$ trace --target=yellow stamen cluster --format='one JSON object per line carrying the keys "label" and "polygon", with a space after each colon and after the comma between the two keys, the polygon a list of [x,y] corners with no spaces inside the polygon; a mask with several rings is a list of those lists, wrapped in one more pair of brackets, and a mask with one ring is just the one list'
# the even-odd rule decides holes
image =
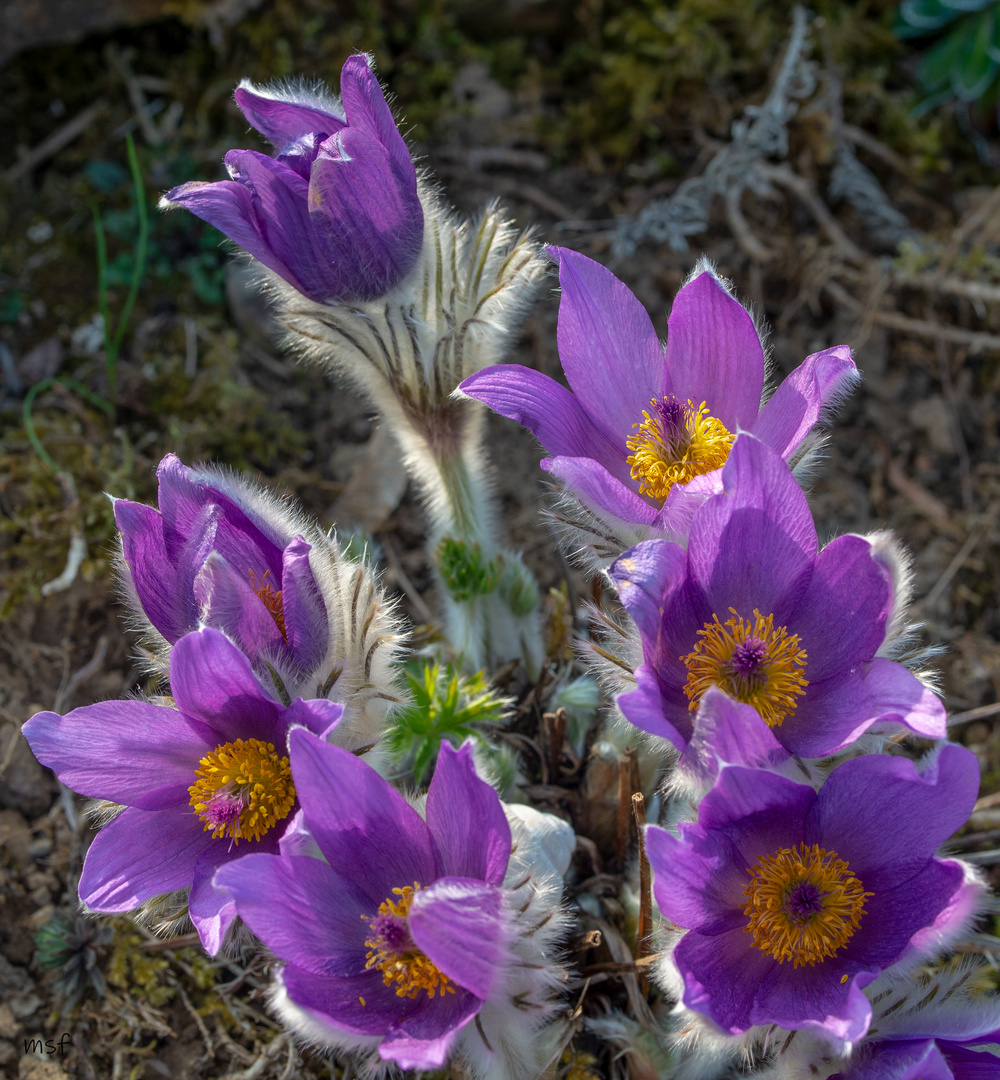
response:
{"label": "yellow stamen cluster", "polygon": [[721,467],[725,462],[735,438],[719,420],[710,415],[705,401],[696,407],[690,399],[684,405],[670,399],[661,402],[654,398],[650,404],[650,411],[643,411],[644,421],[632,425],[638,432],[626,439],[626,446],[632,453],[627,458],[632,478],[640,483],[640,494],[659,501],[664,501],[674,485],[687,483],[693,478]]}
{"label": "yellow stamen cluster", "polygon": [[408,917],[414,894],[422,889],[417,881],[411,886],[392,889],[398,900],[389,898],[380,905],[376,916],[361,917],[373,925],[373,934],[364,942],[367,949],[366,969],[375,968],[381,972],[385,986],[394,988],[397,996],[413,999],[423,990],[427,992],[429,998],[455,992],[453,984],[432,962],[426,955],[409,942],[407,947],[401,951],[394,949],[383,934],[378,933],[374,925],[380,916]]}
{"label": "yellow stamen cluster", "polygon": [[291,812],[296,797],[288,757],[279,755],[272,744],[251,737],[221,744],[200,760],[195,782],[189,789],[191,805],[215,838],[229,835],[236,844],[241,839],[258,840]]}
{"label": "yellow stamen cluster", "polygon": [[270,570],[266,571],[262,579],[261,588],[256,588],[255,574],[252,567],[249,571],[251,587],[256,593],[274,620],[283,638],[287,644],[287,637],[283,607],[282,590],[276,590],[267,579],[270,574]]}
{"label": "yellow stamen cluster", "polygon": [[[807,652],[799,646],[799,635],[788,635],[786,627],[773,628],[774,615],[763,616],[755,608],[753,625],[739,617],[735,609],[729,608],[733,616],[723,626],[716,615],[698,633],[700,638],[691,653],[680,657],[689,672],[684,689],[691,711],[696,710],[701,699],[710,686],[715,685],[740,702],[752,705],[771,728],[777,727],[797,706],[797,697],[803,695],[808,682],[800,669],[806,666]],[[753,663],[741,658],[741,650],[756,650]]]}
{"label": "yellow stamen cluster", "polygon": [[874,894],[865,891],[859,879],[851,873],[847,862],[817,845],[800,844],[758,859],[756,866],[748,871],[752,876],[743,891],[749,900],[743,913],[751,918],[744,932],[753,934],[755,947],[783,963],[790,959],[795,967],[815,964],[836,955],[852,936],[860,924],[865,901]]}

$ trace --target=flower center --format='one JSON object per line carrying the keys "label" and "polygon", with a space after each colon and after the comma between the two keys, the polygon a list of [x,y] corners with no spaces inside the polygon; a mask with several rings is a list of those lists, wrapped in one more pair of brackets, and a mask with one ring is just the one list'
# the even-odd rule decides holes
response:
{"label": "flower center", "polygon": [[278,754],[272,744],[255,739],[237,740],[220,745],[200,760],[195,781],[189,789],[191,805],[215,839],[228,835],[236,844],[241,839],[257,840],[288,815],[295,801],[296,794],[291,775],[289,758]]}
{"label": "flower center", "polygon": [[751,918],[744,932],[753,934],[755,947],[782,963],[792,959],[794,967],[815,964],[833,956],[846,944],[860,924],[866,899],[875,894],[865,891],[859,879],[851,873],[847,862],[817,845],[800,844],[759,858],[754,869],[747,868],[752,878],[743,890],[749,900],[743,913]]}
{"label": "flower center", "polygon": [[421,990],[425,990],[430,998],[456,992],[451,982],[416,946],[409,932],[408,917],[414,896],[422,887],[415,881],[413,885],[393,889],[393,893],[398,899],[389,898],[381,904],[376,915],[361,917],[369,923],[370,933],[364,944],[368,948],[365,969],[375,968],[381,972],[384,984],[395,989],[397,996],[415,999]]}
{"label": "flower center", "polygon": [[249,571],[251,588],[255,591],[273,619],[286,643],[287,637],[283,607],[282,590],[275,590],[267,579],[271,573],[268,569],[263,576],[261,587],[256,588],[255,574],[252,567]]}
{"label": "flower center", "polygon": [[734,438],[721,422],[710,415],[705,401],[696,407],[690,399],[684,404],[671,395],[650,401],[650,411],[643,411],[644,421],[633,425],[638,431],[626,440],[626,446],[632,453],[627,459],[632,478],[640,483],[640,494],[660,501],[665,500],[673,485],[686,483],[695,477],[719,468],[725,463]]}
{"label": "flower center", "polygon": [[807,655],[797,635],[788,635],[785,627],[773,628],[774,615],[763,616],[755,608],[753,625],[743,620],[734,609],[730,608],[733,616],[723,627],[716,614],[698,633],[700,638],[692,652],[679,658],[689,670],[684,690],[691,711],[696,710],[702,697],[710,686],[716,685],[738,701],[752,705],[771,728],[778,726],[797,706],[797,697],[804,694],[808,683],[801,670],[806,665]]}

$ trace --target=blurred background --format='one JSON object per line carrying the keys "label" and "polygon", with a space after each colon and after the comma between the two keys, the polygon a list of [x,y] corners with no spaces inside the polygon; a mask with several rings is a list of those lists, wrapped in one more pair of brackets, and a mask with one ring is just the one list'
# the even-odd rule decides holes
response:
{"label": "blurred background", "polygon": [[[865,382],[839,413],[810,495],[822,536],[892,527],[912,551],[917,619],[926,625],[921,642],[944,647],[937,664],[956,737],[977,751],[984,769],[983,799],[956,847],[991,869],[1000,852],[1000,432],[1000,133],[1000,4],[973,0],[822,0],[806,10],[777,0],[15,0],[0,5],[0,1011],[0,1078],[345,1077],[340,1066],[296,1050],[264,1012],[262,969],[210,961],[188,944],[165,948],[123,918],[84,924],[74,916],[75,883],[89,831],[77,804],[28,753],[19,725],[37,709],[61,710],[142,689],[108,576],[114,522],[105,493],[155,502],[155,465],[165,452],[256,471],[332,525],[373,535],[387,579],[422,636],[432,634],[437,602],[421,539],[422,517],[399,465],[354,393],[281,351],[280,333],[221,234],[187,213],[157,211],[159,195],[181,181],[221,179],[228,148],[267,149],[232,103],[235,84],[304,77],[332,85],[351,52],[371,51],[411,147],[460,213],[498,198],[522,227],[606,263],[639,295],[662,334],[674,294],[701,254],[708,254],[768,325],[775,375],[787,374],[808,352],[849,341]],[[537,511],[547,503],[535,442],[514,424],[491,417],[495,475],[507,524],[544,589],[550,665],[570,667],[575,608],[595,587],[562,562]],[[617,1060],[613,1033],[573,1040],[551,1068],[553,1077],[656,1076],[656,1049]],[[557,376],[555,277],[528,321],[513,358]],[[580,778],[533,792],[535,804],[578,819]],[[584,870],[611,926],[628,922],[611,874]],[[586,1008],[623,1007],[622,989],[607,980]],[[61,1048],[26,1054],[24,1038],[61,1039]],[[969,946],[1000,957],[990,926]],[[504,691],[524,698],[525,678],[508,672]],[[580,943],[580,966],[603,959]]]}

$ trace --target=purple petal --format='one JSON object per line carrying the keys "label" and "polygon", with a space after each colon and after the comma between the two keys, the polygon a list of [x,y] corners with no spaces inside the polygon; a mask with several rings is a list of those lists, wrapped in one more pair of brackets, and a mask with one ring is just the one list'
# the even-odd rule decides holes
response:
{"label": "purple petal", "polygon": [[827,778],[807,819],[807,841],[837,851],[869,889],[893,887],[913,876],[940,845],[968,820],[977,796],[980,776],[978,762],[973,752],[955,744],[945,744],[934,761],[919,773],[910,759],[885,755],[865,755],[840,764]]}
{"label": "purple petal", "polygon": [[219,631],[206,627],[182,638],[174,647],[171,657],[171,687],[179,710],[212,726],[221,742],[253,738],[274,744],[277,750],[283,745],[287,725],[282,707],[265,695],[246,656]]}
{"label": "purple petal", "polygon": [[39,762],[55,771],[64,784],[81,794],[147,810],[157,810],[186,805],[200,759],[216,745],[211,730],[173,709],[133,700],[103,702],[73,710],[64,716],[49,712],[36,714],[21,728]]}
{"label": "purple petal", "polygon": [[243,183],[230,180],[214,182],[191,181],[169,190],[164,200],[182,206],[220,231],[261,263],[298,288],[298,280],[293,270],[274,250],[264,230],[255,193]]}
{"label": "purple petal", "polygon": [[549,454],[596,460],[625,485],[630,483],[630,472],[626,462],[628,452],[624,442],[615,443],[596,425],[571,392],[548,376],[520,365],[491,365],[461,382],[459,389],[468,396],[480,401],[495,412],[519,423],[532,432]]}
{"label": "purple petal", "polygon": [[541,467],[560,479],[580,500],[589,505],[600,515],[608,516],[625,524],[651,525],[657,518],[657,510],[608,471],[601,463],[586,457],[575,458],[558,456],[541,462]]}
{"label": "purple petal", "polygon": [[384,147],[401,175],[414,174],[415,170],[405,143],[398,131],[378,81],[370,67],[370,58],[363,55],[355,55],[348,58],[342,67],[340,85],[341,95],[350,127],[363,133]]}
{"label": "purple petal", "polygon": [[441,1068],[461,1028],[481,1010],[482,1001],[462,989],[454,993],[427,1001],[426,1006],[413,1010],[400,1020],[397,1027],[378,1048],[382,1059],[394,1061],[403,1069],[425,1069]]}
{"label": "purple petal", "polygon": [[498,887],[468,878],[446,877],[415,894],[409,917],[409,928],[415,943],[437,968],[457,984],[484,1000],[494,997],[500,983],[508,951],[501,914],[502,897]]}
{"label": "purple petal", "polygon": [[[662,683],[653,665],[645,664],[635,670],[636,689],[620,694],[615,701],[626,719],[641,730],[668,740],[677,750],[684,752],[693,733],[693,717],[687,707],[687,700],[681,692]],[[670,709],[668,701],[674,706]]]}
{"label": "purple petal", "polygon": [[897,863],[886,873],[879,871],[868,873],[847,860],[851,870],[868,890],[876,894],[865,902],[866,913],[861,917],[860,925],[844,948],[843,957],[857,962],[872,970],[884,969],[903,957],[912,937],[924,928],[931,926],[937,916],[949,903],[961,886],[963,875],[962,867],[955,861],[927,860],[918,874],[912,874],[913,860],[910,864],[911,876],[893,888],[885,883],[899,864],[899,855],[891,852],[886,859]]}
{"label": "purple petal", "polygon": [[299,664],[305,671],[312,671],[326,653],[329,639],[329,623],[325,606],[309,562],[311,547],[302,536],[297,536],[284,549],[281,583],[282,607],[288,646]]}
{"label": "purple petal", "polygon": [[417,194],[416,177],[411,164],[407,175],[400,176],[394,159],[384,146],[364,133],[348,128],[323,144],[311,170],[308,197],[309,218],[324,255],[339,278],[338,296],[347,299],[374,299],[384,294],[414,266],[423,241],[423,214]]}
{"label": "purple petal", "polygon": [[684,981],[683,1001],[686,1006],[707,1016],[725,1031],[736,1034],[752,1026],[756,994],[762,984],[772,973],[775,962],[753,947],[750,937],[744,933],[745,918],[741,924],[709,935],[694,930],[683,937],[674,952],[674,961]]}
{"label": "purple petal", "polygon": [[837,538],[820,553],[814,565],[812,577],[796,611],[787,621],[789,632],[797,634],[809,655],[805,673],[810,682],[819,681],[840,673],[846,673],[872,658],[884,641],[891,593],[887,569],[872,557],[871,544],[860,536],[845,535]]}
{"label": "purple petal", "polygon": [[762,982],[757,992],[751,1019],[754,1024],[774,1023],[783,1028],[808,1028],[830,1041],[843,1045],[856,1042],[866,1034],[871,1024],[872,1014],[871,1003],[861,990],[876,976],[848,956],[841,955],[824,961],[820,965],[795,968],[789,963],[779,964],[770,957],[771,973]]}
{"label": "purple petal", "polygon": [[460,1028],[480,1011],[482,1003],[464,990],[431,999],[422,995],[415,1001],[397,996],[392,988],[385,986],[380,973],[373,970],[347,978],[325,977],[288,965],[278,976],[288,996],[296,1004],[336,1031],[362,1035],[388,1035],[378,1049],[383,1059],[396,1061],[402,1068],[437,1068],[442,1065]]}
{"label": "purple petal", "polygon": [[[267,574],[276,583],[281,577],[283,544],[266,535],[228,496],[218,489],[215,477],[184,466],[174,454],[167,454],[157,467],[159,509],[163,517],[164,539],[169,558],[175,563],[191,557],[188,553],[193,543],[200,543],[209,522],[214,523],[211,544],[236,570],[252,571],[261,581]],[[202,565],[198,562],[191,577]]]}
{"label": "purple petal", "polygon": [[143,901],[157,895],[191,886],[199,856],[214,842],[200,819],[189,808],[151,811],[128,808],[98,832],[88,851],[79,885],[80,899],[91,908],[103,912],[130,911]]}
{"label": "purple petal", "polygon": [[740,909],[745,903],[743,888],[749,877],[740,865],[734,846],[723,833],[716,831],[707,833],[697,825],[682,824],[680,840],[654,825],[645,829],[646,849],[654,875],[654,894],[663,915],[680,927],[697,930],[718,925],[721,921],[737,919],[742,928],[747,922]]}
{"label": "purple petal", "polygon": [[346,750],[322,741],[301,729],[293,729],[289,737],[293,778],[308,826],[332,868],[352,882],[378,905],[392,895],[392,889],[413,884],[429,885],[437,877],[430,833],[423,820],[398,792],[369,766]]}
{"label": "purple petal", "polygon": [[117,498],[114,502],[114,512],[117,526],[121,534],[123,555],[140,604],[155,629],[169,642],[174,643],[181,635],[197,627],[198,613],[192,595],[193,567],[189,565],[177,566],[169,560],[164,542],[162,517],[156,509]]}
{"label": "purple petal", "polygon": [[[289,269],[290,273],[281,275],[306,296],[321,302],[341,295],[343,286],[342,276],[337,266],[331,264],[316,231],[309,204],[310,185],[303,177],[287,166],[265,155],[247,150],[232,150],[226,156],[226,165],[234,176],[252,189],[259,228],[276,260]],[[280,274],[279,266],[272,267]]]}
{"label": "purple petal", "polygon": [[804,698],[793,714],[786,718],[778,731],[782,743],[794,754],[809,757],[822,757],[848,746],[874,724],[906,726],[923,737],[934,739],[946,737],[946,713],[939,699],[901,664],[877,657],[847,677],[841,675],[810,685]]}
{"label": "purple petal", "polygon": [[[843,1072],[834,1075],[840,1080],[953,1080],[957,1080],[962,1074],[953,1074],[932,1038],[918,1041],[866,1041],[855,1056],[859,1059]],[[996,1074],[995,1070],[990,1079],[995,1080]]]}
{"label": "purple petal", "polygon": [[284,721],[290,727],[295,726],[304,728],[326,741],[340,722],[344,713],[344,705],[323,699],[308,699],[296,698],[284,713]]}
{"label": "purple petal", "polygon": [[857,984],[868,980],[856,978],[842,984],[839,978],[857,965],[840,965],[834,974],[813,967],[793,968],[791,964],[780,964],[754,946],[751,938],[740,925],[716,934],[696,932],[685,935],[675,951],[675,961],[685,980],[684,1003],[710,1017],[727,1032],[740,1033],[755,1025],[773,1023],[790,1030],[809,1026],[842,1041],[855,1041],[867,1032],[871,1019],[871,1006]]}
{"label": "purple petal", "polygon": [[435,772],[429,787],[426,806],[426,822],[439,857],[440,874],[454,877],[472,878],[498,885],[503,882],[511,851],[511,835],[508,823],[496,791],[476,774],[470,742],[457,751],[446,741],[442,741]]}
{"label": "purple petal", "polygon": [[211,848],[202,854],[196,866],[188,901],[188,912],[203,947],[209,955],[215,956],[221,950],[227,934],[237,915],[236,903],[227,891],[214,887],[213,879],[217,866],[217,852]]}
{"label": "purple petal", "polygon": [[679,542],[686,544],[694,516],[710,496],[723,493],[722,470],[716,469],[708,473],[697,476],[685,484],[675,484],[671,489],[663,506],[658,512],[652,527],[658,534],[675,538]]}
{"label": "purple petal", "polygon": [[[979,1050],[961,1046],[948,1042],[939,1042],[938,1046],[943,1055],[954,1080],[998,1080],[1000,1076],[1000,1060],[994,1050]],[[926,1080],[938,1080],[938,1075],[933,1073],[928,1068]]]}
{"label": "purple petal", "polygon": [[688,548],[690,574],[706,591],[711,607],[723,622],[731,606],[746,620],[757,607],[763,616],[791,608],[801,594],[817,552],[816,533],[806,499],[784,462],[770,449],[744,433],[736,441],[723,470],[724,494],[709,498],[693,520]]}
{"label": "purple petal", "polygon": [[681,402],[690,399],[695,406],[706,401],[710,414],[718,418],[734,435],[738,429],[749,430],[757,419],[762,395],[764,372],[764,354],[760,339],[749,313],[723,287],[711,272],[703,272],[682,288],[675,299],[668,321],[666,360],[673,392]]}
{"label": "purple petal", "polygon": [[371,901],[352,884],[319,859],[258,854],[250,854],[219,868],[215,874],[215,884],[233,894],[238,913],[251,929],[279,958],[316,975],[340,978],[361,975],[365,971],[367,923],[362,918],[375,914]]}
{"label": "purple petal", "polygon": [[289,820],[287,825],[279,841],[279,851],[282,856],[291,857],[307,857],[323,861],[323,856],[314,838],[305,823],[304,813],[300,807]]}
{"label": "purple petal", "polygon": [[792,847],[803,839],[803,821],[816,796],[812,788],[767,771],[736,766],[726,766],[721,769],[715,785],[702,801],[699,810],[699,823],[704,829],[723,829],[739,850],[738,861],[741,868],[752,867],[761,856],[770,855],[780,848]]}
{"label": "purple petal", "polygon": [[285,640],[276,621],[245,573],[235,571],[219,552],[213,551],[207,557],[193,584],[193,592],[205,623],[230,635],[251,658],[272,657],[286,648]]}
{"label": "purple petal", "polygon": [[767,768],[785,761],[790,756],[752,706],[734,701],[714,685],[702,696],[694,722],[694,733],[686,752],[680,760],[681,767],[692,770],[706,780],[714,779],[718,774],[720,766],[728,764]]}
{"label": "purple petal", "polygon": [[759,439],[786,459],[797,449],[820,419],[824,409],[836,404],[840,398],[850,392],[858,380],[858,374],[848,346],[841,345],[807,356],[803,363],[786,377],[760,413],[759,417],[749,429]]}
{"label": "purple petal", "polygon": [[237,89],[234,96],[237,104],[249,123],[279,150],[311,133],[316,133],[326,136],[334,133],[345,126],[345,120],[315,105],[299,104],[281,97],[270,96],[270,92],[265,88],[258,88],[245,79]]}
{"label": "purple petal", "polygon": [[559,262],[560,296],[557,335],[559,357],[572,390],[597,427],[626,453],[625,442],[653,399],[669,392],[663,351],[647,312],[631,291],[607,269],[591,259],[565,248],[549,247],[547,252]]}
{"label": "purple petal", "polygon": [[405,1009],[414,1007],[413,1003],[397,996],[394,989],[384,985],[381,973],[375,969],[343,978],[319,975],[290,964],[280,972],[278,978],[292,1002],[315,1016],[320,1023],[328,1025],[336,1031],[362,1035],[381,1036],[386,1034]]}
{"label": "purple petal", "polygon": [[672,594],[685,582],[687,570],[687,554],[678,544],[662,540],[652,540],[640,543],[626,551],[608,570],[616,587],[620,600],[638,627],[646,655],[655,653],[662,631],[663,614],[671,602]]}

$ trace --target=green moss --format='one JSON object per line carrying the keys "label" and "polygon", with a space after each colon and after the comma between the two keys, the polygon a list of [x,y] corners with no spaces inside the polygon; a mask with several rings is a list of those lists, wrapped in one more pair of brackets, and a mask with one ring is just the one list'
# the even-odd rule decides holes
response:
{"label": "green moss", "polygon": [[177,995],[176,988],[167,981],[167,976],[170,971],[170,961],[161,953],[143,952],[142,947],[145,939],[126,918],[114,919],[115,936],[111,953],[106,965],[105,974],[109,984],[147,1002],[155,1007],[166,1004]]}

